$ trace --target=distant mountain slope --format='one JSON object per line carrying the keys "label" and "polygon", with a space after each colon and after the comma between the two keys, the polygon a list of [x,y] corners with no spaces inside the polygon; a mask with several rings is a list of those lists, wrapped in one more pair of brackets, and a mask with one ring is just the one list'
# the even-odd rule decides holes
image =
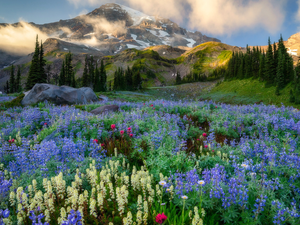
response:
{"label": "distant mountain slope", "polygon": [[[80,43],[84,44],[88,47],[93,47],[100,52],[106,55],[114,55],[128,48],[143,49],[151,46],[162,45],[169,45],[173,47],[181,46],[194,47],[202,43],[209,41],[214,41],[221,42],[217,39],[208,37],[197,31],[192,32],[182,28],[172,21],[168,19],[158,17],[150,16],[138,11],[125,6],[113,3],[107,3],[85,15],[78,16],[72,19],[58,21],[53,23],[41,24],[29,23],[33,26],[45,33],[51,38],[55,38],[74,43]],[[2,67],[11,63],[11,58],[2,63]],[[0,27],[4,27],[9,24],[0,24]],[[21,23],[16,23],[12,25],[17,27]]]}
{"label": "distant mountain slope", "polygon": [[[208,74],[213,71],[216,67],[226,65],[232,54],[232,51],[245,51],[245,49],[232,46],[217,42],[207,42],[193,48],[183,47],[174,48],[170,46],[153,46],[143,50],[131,49],[127,49],[115,55],[105,55],[94,48],[79,44],[71,43],[53,38],[48,38],[44,44],[45,50],[45,58],[48,64],[51,68],[51,74],[58,76],[61,68],[63,59],[70,49],[73,54],[73,66],[75,69],[77,79],[81,77],[83,73],[83,68],[85,61],[85,56],[93,55],[95,60],[99,63],[102,58],[106,66],[108,77],[108,81],[113,80],[114,73],[119,66],[125,69],[128,67],[134,67],[138,68],[146,86],[159,86],[163,84],[172,85],[175,81],[175,74],[179,71],[182,77],[192,72]],[[14,65],[20,65],[22,69],[22,83],[25,84],[31,61],[32,53],[16,61]],[[9,78],[9,74],[10,66],[0,71],[0,89],[3,90],[3,86]]]}

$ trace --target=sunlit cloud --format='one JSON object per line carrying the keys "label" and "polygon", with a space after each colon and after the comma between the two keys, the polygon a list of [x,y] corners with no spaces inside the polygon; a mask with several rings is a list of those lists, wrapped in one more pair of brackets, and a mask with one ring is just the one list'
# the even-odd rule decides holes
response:
{"label": "sunlit cloud", "polygon": [[[271,33],[274,33],[280,30],[284,21],[286,13],[284,9],[288,1],[282,0],[200,0],[150,0],[116,0],[115,3],[126,5],[134,9],[139,10],[149,15],[158,15],[165,18],[170,18],[178,23],[185,21],[187,29],[193,29],[205,32],[210,34],[221,35],[225,34],[229,35],[239,31],[242,29],[252,29],[261,28],[266,30]],[[67,0],[76,7],[87,6],[99,7],[108,2],[104,0],[88,0],[84,1],[78,0]],[[300,18],[300,11],[297,16]]]}
{"label": "sunlit cloud", "polygon": [[13,54],[28,54],[34,51],[35,45],[36,36],[38,33],[39,42],[41,39],[44,43],[48,37],[47,34],[46,34],[42,32],[37,28],[31,25],[26,22],[20,20],[19,25],[17,26],[13,25],[9,25],[5,27],[0,27],[0,49]]}

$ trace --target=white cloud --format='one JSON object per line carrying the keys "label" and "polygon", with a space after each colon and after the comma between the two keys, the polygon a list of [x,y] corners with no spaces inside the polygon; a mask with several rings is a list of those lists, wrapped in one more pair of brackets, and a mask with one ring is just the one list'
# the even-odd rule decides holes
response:
{"label": "white cloud", "polygon": [[5,27],[0,27],[0,49],[14,54],[28,54],[34,51],[35,46],[36,36],[38,33],[38,39],[43,41],[44,43],[48,37],[47,34],[46,34],[42,32],[37,28],[21,20],[18,26],[9,25]]}
{"label": "white cloud", "polygon": [[300,0],[297,0],[298,6],[298,10],[296,16],[296,20],[299,21],[300,21]]}
{"label": "white cloud", "polygon": [[[165,18],[172,18],[178,23],[186,20],[187,28],[201,31],[212,34],[227,34],[229,35],[242,29],[249,29],[262,28],[272,33],[274,33],[281,29],[285,16],[284,6],[288,2],[285,0],[162,0],[164,1],[158,0],[117,0],[114,2],[130,6],[133,9],[139,10],[149,15],[158,15]],[[87,6],[99,7],[108,2],[104,0],[88,0],[84,1],[80,0],[67,0],[76,7],[89,5]],[[300,12],[299,10],[298,15],[300,21]]]}

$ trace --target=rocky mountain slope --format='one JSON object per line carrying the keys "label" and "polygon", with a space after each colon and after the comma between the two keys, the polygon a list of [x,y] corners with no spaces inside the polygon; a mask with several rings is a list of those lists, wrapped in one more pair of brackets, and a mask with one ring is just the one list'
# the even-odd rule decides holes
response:
{"label": "rocky mountain slope", "polygon": [[[86,55],[93,55],[100,65],[100,60],[103,59],[106,66],[106,70],[108,75],[108,81],[113,80],[113,76],[118,67],[125,69],[128,67],[136,67],[141,71],[141,75],[144,81],[144,86],[161,86],[162,84],[171,85],[175,83],[175,74],[179,71],[182,77],[192,72],[208,74],[213,71],[216,67],[225,65],[231,57],[232,51],[244,51],[244,49],[228,45],[218,42],[207,42],[193,48],[185,47],[173,47],[165,45],[156,46],[152,46],[142,50],[132,48],[124,50],[114,55],[105,55],[94,48],[79,44],[72,43],[53,38],[49,38],[44,44],[46,64],[50,69],[50,74],[53,78],[58,76],[65,56],[69,50],[73,53],[73,66],[76,73],[75,76],[78,80],[83,74],[83,69]],[[27,76],[30,66],[32,53],[27,56],[23,57],[14,63],[21,66],[22,81],[23,85],[27,81]],[[0,71],[0,89],[3,90],[3,86],[9,78],[10,70],[10,66]]]}
{"label": "rocky mountain slope", "polygon": [[[212,41],[221,42],[217,39],[208,37],[197,31],[193,32],[180,27],[175,23],[168,19],[147,15],[143,13],[122,5],[111,3],[107,3],[85,15],[78,16],[72,19],[65,20],[61,20],[57,22],[39,25],[31,22],[30,24],[45,33],[48,37],[55,38],[72,43],[83,44],[88,48],[93,48],[106,55],[114,55],[128,48],[143,49],[147,47],[159,45],[168,45],[174,47],[180,46],[193,47],[205,42]],[[2,57],[0,52],[1,63],[0,68],[7,66],[13,61],[11,57]],[[0,24],[3,28],[9,24]],[[81,53],[85,53],[87,50],[82,49]],[[19,23],[13,24],[16,28]]]}

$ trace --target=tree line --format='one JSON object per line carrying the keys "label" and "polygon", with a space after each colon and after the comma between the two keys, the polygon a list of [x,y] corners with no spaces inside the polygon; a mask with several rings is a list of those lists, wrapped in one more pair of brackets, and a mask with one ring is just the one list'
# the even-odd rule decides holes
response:
{"label": "tree line", "polygon": [[238,52],[237,53],[233,52],[232,58],[229,60],[227,69],[225,72],[225,80],[241,79],[248,78],[255,78],[261,81],[265,82],[265,87],[276,86],[275,93],[276,95],[280,95],[282,89],[290,82],[294,82],[293,86],[290,93],[290,101],[299,104],[300,102],[300,85],[299,81],[300,69],[300,63],[298,63],[297,67],[294,69],[292,57],[289,54],[284,44],[282,36],[279,37],[278,44],[271,44],[270,37],[268,40],[268,48],[266,52],[261,50],[262,49],[254,46],[251,50],[247,45],[246,49],[246,53]]}
{"label": "tree line", "polygon": [[[100,67],[98,67],[98,60],[95,60],[93,56],[86,56],[85,61],[83,75],[81,78],[75,79],[75,70],[72,64],[73,55],[70,51],[65,55],[59,75],[55,77],[55,81],[50,79],[50,68],[46,67],[46,61],[44,58],[44,53],[42,41],[39,46],[38,36],[37,35],[35,49],[32,59],[25,87],[26,90],[30,90],[37,83],[54,83],[60,86],[64,85],[78,88],[81,87],[91,87],[96,92],[104,92],[110,90],[128,90],[130,91],[140,89],[142,81],[140,73],[137,68],[128,68],[125,70],[118,68],[114,74],[113,85],[111,80],[107,86],[107,76],[103,59],[101,60]],[[21,69],[18,65],[17,76],[15,79],[15,66],[11,65],[10,77],[5,86],[5,92],[7,93],[22,92],[21,77]]]}

